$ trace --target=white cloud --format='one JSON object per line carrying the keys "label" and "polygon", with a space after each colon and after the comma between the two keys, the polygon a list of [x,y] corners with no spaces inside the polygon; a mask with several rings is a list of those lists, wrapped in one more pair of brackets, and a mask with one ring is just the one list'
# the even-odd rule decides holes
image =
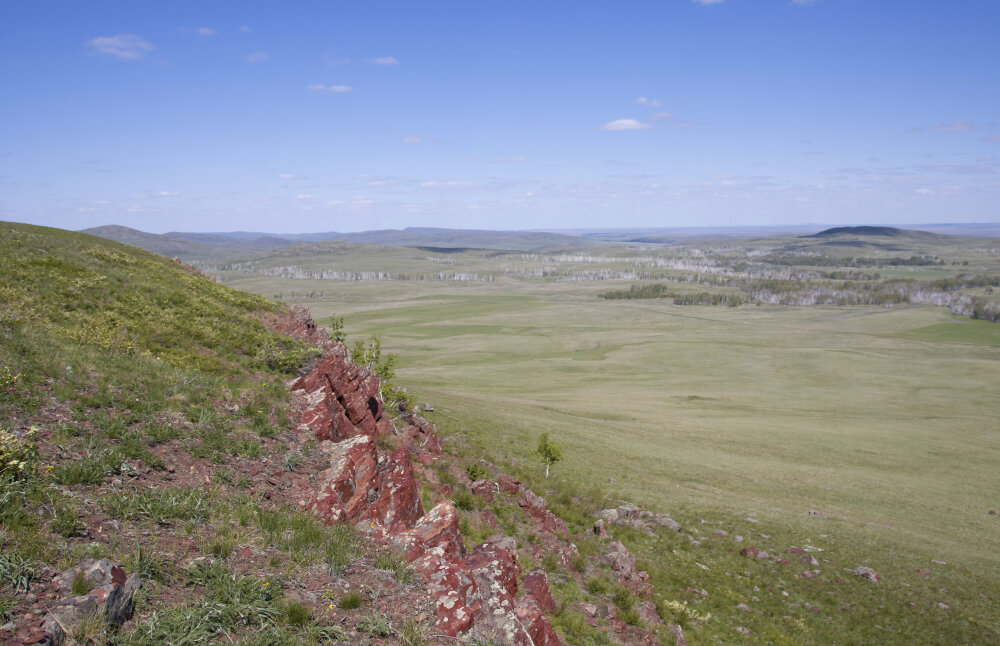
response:
{"label": "white cloud", "polygon": [[242,25],[238,28],[241,33],[249,33],[251,32],[251,28],[246,25]]}
{"label": "white cloud", "polygon": [[398,64],[398,60],[391,56],[389,57],[370,58],[365,61],[370,64],[385,66],[396,65]]}
{"label": "white cloud", "polygon": [[304,200],[312,199],[314,196],[310,194],[298,194],[296,197],[297,199]]}
{"label": "white cloud", "polygon": [[915,190],[916,193],[920,194],[929,195],[934,194],[934,191],[930,189],[926,188],[920,188]]}
{"label": "white cloud", "polygon": [[307,89],[314,92],[335,93],[344,93],[351,92],[353,88],[348,85],[333,85],[314,84],[307,86]]}
{"label": "white cloud", "polygon": [[405,144],[418,144],[423,141],[423,137],[419,135],[404,135],[401,140]]}
{"label": "white cloud", "polygon": [[85,44],[96,54],[112,56],[121,60],[139,60],[149,51],[156,48],[136,34],[121,34],[113,36],[101,36],[88,40]]}
{"label": "white cloud", "polygon": [[804,6],[813,4],[818,0],[791,0],[791,5]]}
{"label": "white cloud", "polygon": [[514,157],[496,158],[490,161],[494,163],[523,163],[527,161],[527,157],[519,156],[518,157]]}
{"label": "white cloud", "polygon": [[218,32],[214,29],[206,26],[202,26],[195,29],[195,33],[200,36],[211,36],[216,34]]}
{"label": "white cloud", "polygon": [[725,0],[692,0],[695,2],[702,5],[711,5],[720,3],[724,1]]}
{"label": "white cloud", "polygon": [[991,136],[980,137],[980,141],[990,143],[1000,143],[1000,135],[993,135]]}
{"label": "white cloud", "polygon": [[642,130],[650,128],[650,124],[641,122],[634,119],[617,119],[601,126],[600,129],[604,130],[613,131]]}
{"label": "white cloud", "polygon": [[180,195],[176,192],[166,191],[159,191],[154,194],[154,195],[160,197],[165,197],[176,196]]}
{"label": "white cloud", "polygon": [[245,60],[249,63],[256,63],[263,62],[268,60],[269,56],[266,52],[260,51],[255,51],[245,56]]}
{"label": "white cloud", "polygon": [[281,179],[292,179],[295,177],[294,174],[290,173],[283,173],[278,176]]}
{"label": "white cloud", "polygon": [[652,99],[645,97],[638,97],[635,102],[640,105],[646,105],[654,107],[658,107],[662,105],[661,101],[657,99]]}

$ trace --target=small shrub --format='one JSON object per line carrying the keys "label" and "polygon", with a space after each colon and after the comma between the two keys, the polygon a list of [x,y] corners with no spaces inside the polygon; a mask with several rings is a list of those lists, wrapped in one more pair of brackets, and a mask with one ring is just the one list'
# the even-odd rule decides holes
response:
{"label": "small shrub", "polygon": [[452,499],[458,509],[461,509],[467,511],[474,511],[478,506],[478,498],[468,490],[463,488],[457,488],[452,491]]}
{"label": "small shrub", "polygon": [[23,557],[17,551],[5,549],[4,553],[0,551],[0,585],[9,585],[15,593],[27,592],[37,564]]}
{"label": "small shrub", "polygon": [[290,452],[285,455],[284,461],[284,465],[287,470],[291,472],[295,470],[299,466],[300,466],[303,460],[301,455],[293,452]]}
{"label": "small shrub", "polygon": [[479,479],[487,477],[489,473],[488,469],[483,465],[479,463],[475,463],[467,467],[466,471],[469,477],[473,482]]}
{"label": "small shrub", "polygon": [[408,646],[422,646],[427,643],[427,630],[424,625],[412,619],[407,619],[398,630],[398,637]]}
{"label": "small shrub", "polygon": [[369,616],[363,617],[358,623],[356,628],[360,631],[376,637],[389,637],[393,632],[393,627],[388,615],[376,611]]}
{"label": "small shrub", "polygon": [[586,588],[589,593],[596,595],[600,595],[609,591],[610,587],[610,583],[607,578],[602,576],[600,577],[590,577],[586,583]]}
{"label": "small shrub", "polygon": [[0,428],[0,476],[8,476],[16,480],[31,477],[35,472],[38,456],[38,450],[33,440],[37,430],[34,426],[21,436],[19,436]]}
{"label": "small shrub", "polygon": [[297,601],[293,600],[286,600],[281,605],[283,623],[290,626],[303,627],[312,621],[312,614],[308,607]]}
{"label": "small shrub", "polygon": [[360,607],[362,603],[362,596],[357,592],[351,592],[344,595],[339,600],[338,605],[341,609],[350,610],[356,609]]}
{"label": "small shrub", "polygon": [[558,556],[555,552],[549,552],[542,558],[542,566],[548,573],[554,573],[559,571],[560,567]]}

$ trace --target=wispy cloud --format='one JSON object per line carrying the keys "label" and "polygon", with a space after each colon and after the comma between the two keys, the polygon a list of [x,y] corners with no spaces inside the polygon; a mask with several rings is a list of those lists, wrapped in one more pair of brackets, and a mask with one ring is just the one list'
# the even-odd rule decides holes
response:
{"label": "wispy cloud", "polygon": [[206,26],[201,26],[194,30],[197,35],[205,37],[215,35],[218,31],[214,29]]}
{"label": "wispy cloud", "polygon": [[659,112],[651,116],[651,120],[664,123],[671,128],[686,128],[695,124],[692,122],[680,120],[675,117],[670,113],[666,112]]}
{"label": "wispy cloud", "polygon": [[1000,143],[1000,135],[993,135],[991,136],[985,136],[980,138],[980,141],[991,143]]}
{"label": "wispy cloud", "polygon": [[979,129],[976,125],[965,121],[956,121],[949,123],[940,123],[927,126],[919,126],[908,128],[905,132],[912,133],[935,132],[968,132],[975,131]]}
{"label": "wispy cloud", "polygon": [[398,60],[391,56],[387,57],[370,58],[365,61],[370,64],[384,66],[398,65]]}
{"label": "wispy cloud", "polygon": [[180,195],[176,192],[168,191],[159,191],[154,193],[155,196],[160,197],[171,197]]}
{"label": "wispy cloud", "polygon": [[522,156],[518,156],[516,157],[512,157],[496,158],[490,161],[494,163],[523,163],[527,161],[527,158]]}
{"label": "wispy cloud", "polygon": [[249,63],[258,63],[263,62],[268,60],[269,56],[266,52],[262,51],[255,51],[245,56],[245,60]]}
{"label": "wispy cloud", "polygon": [[649,106],[656,107],[662,106],[662,102],[658,99],[653,99],[645,97],[638,97],[635,102],[640,105],[645,105]]}
{"label": "wispy cloud", "polygon": [[313,84],[306,87],[309,91],[321,93],[344,93],[351,92],[353,88],[348,85],[335,85]]}
{"label": "wispy cloud", "polygon": [[790,4],[797,6],[804,6],[814,4],[818,1],[816,0],[791,0]]}
{"label": "wispy cloud", "polygon": [[624,119],[617,119],[601,126],[600,129],[610,131],[618,131],[641,130],[648,129],[651,125],[634,119],[626,118]]}
{"label": "wispy cloud", "polygon": [[111,56],[123,60],[138,60],[144,57],[146,53],[156,48],[136,34],[120,34],[113,36],[103,36],[92,38],[85,43],[94,54]]}
{"label": "wispy cloud", "polygon": [[292,179],[296,176],[295,175],[291,173],[283,173],[278,176],[281,179]]}
{"label": "wispy cloud", "polygon": [[404,135],[401,139],[402,143],[407,144],[418,144],[423,142],[424,137],[420,135]]}
{"label": "wispy cloud", "polygon": [[692,0],[698,4],[705,5],[712,5],[721,3],[725,0]]}

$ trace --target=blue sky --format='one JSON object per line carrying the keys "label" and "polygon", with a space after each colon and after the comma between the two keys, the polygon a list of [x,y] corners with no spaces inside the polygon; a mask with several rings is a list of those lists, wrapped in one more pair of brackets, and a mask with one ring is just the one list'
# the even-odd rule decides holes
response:
{"label": "blue sky", "polygon": [[155,232],[250,230],[278,232],[339,231],[428,226],[498,229],[962,222],[1000,222],[1000,3],[996,0],[737,0],[426,2],[57,2],[6,0],[0,12],[0,218],[73,229],[115,223]]}

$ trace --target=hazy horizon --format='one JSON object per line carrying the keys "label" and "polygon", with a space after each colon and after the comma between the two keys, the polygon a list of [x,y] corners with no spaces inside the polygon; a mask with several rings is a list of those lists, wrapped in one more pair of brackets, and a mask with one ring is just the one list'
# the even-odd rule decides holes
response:
{"label": "hazy horizon", "polygon": [[79,4],[5,3],[0,10],[0,79],[10,90],[0,104],[0,218],[74,230],[115,223],[148,232],[213,231],[351,232],[412,227],[526,230],[780,226],[903,225],[997,222],[1000,199],[1000,38],[1000,3],[801,0],[676,0],[616,6],[596,2],[414,5],[397,1],[351,5],[305,2],[286,7],[261,3]]}

